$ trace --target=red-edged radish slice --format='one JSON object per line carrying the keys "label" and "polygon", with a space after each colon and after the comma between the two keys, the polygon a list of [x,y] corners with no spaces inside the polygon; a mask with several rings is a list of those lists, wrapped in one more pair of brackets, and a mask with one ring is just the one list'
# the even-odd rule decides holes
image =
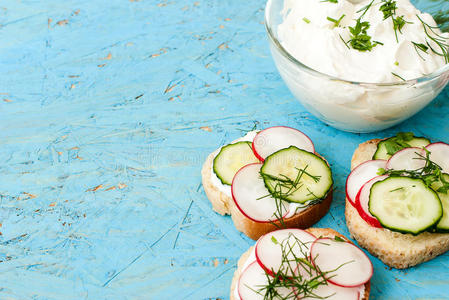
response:
{"label": "red-edged radish slice", "polygon": [[378,170],[381,168],[386,168],[387,160],[371,160],[363,163],[358,166],[352,170],[348,177],[346,181],[346,196],[350,203],[355,207],[355,201],[357,194],[365,183],[378,175]]}
{"label": "red-edged radish slice", "polygon": [[329,272],[325,276],[330,283],[344,287],[357,287],[369,281],[373,274],[373,265],[365,253],[356,246],[349,242],[337,241],[334,239],[326,238],[316,239],[311,248],[311,255],[313,263],[322,272]]}
{"label": "red-edged radish slice", "polygon": [[348,287],[342,287],[329,283],[326,285],[320,285],[312,291],[314,295],[313,297],[300,297],[300,299],[305,299],[309,300],[318,298],[316,296],[321,297],[317,299],[336,300],[360,300],[360,293],[365,289],[362,286],[350,288]]}
{"label": "red-edged radish slice", "polygon": [[289,265],[283,257],[284,254],[289,261],[294,259],[294,257],[301,257],[301,255],[305,253],[304,257],[308,256],[312,244],[317,238],[310,233],[300,229],[283,229],[268,233],[261,237],[256,244],[255,249],[255,253],[256,259],[261,267],[269,274],[276,273],[280,271],[285,275],[290,276],[296,268],[296,263],[292,261]]}
{"label": "red-edged radish slice", "polygon": [[[255,300],[264,299],[266,291],[266,287],[268,284],[268,280],[266,272],[261,268],[259,264],[255,261],[249,265],[243,272],[240,277],[238,283],[238,293],[241,300]],[[294,296],[293,289],[282,287],[275,289],[279,295],[286,299]]]}
{"label": "red-edged radish slice", "polygon": [[426,146],[426,149],[430,152],[430,160],[432,161],[441,167],[443,173],[449,173],[449,144],[448,144],[441,142],[436,142],[438,143],[433,143]]}
{"label": "red-edged radish slice", "polygon": [[[308,296],[304,295],[303,291],[299,291],[299,289],[295,287],[293,289],[295,293],[295,299],[317,299],[346,300],[359,300],[361,295],[364,291],[364,284],[356,287],[341,287],[328,282],[319,285],[311,291],[314,294]],[[318,277],[318,280],[323,281],[318,276],[316,270],[308,268],[307,266],[305,270],[300,264],[295,271],[295,275],[301,274],[303,280],[308,281],[312,280]]]}
{"label": "red-edged radish slice", "polygon": [[310,138],[299,130],[293,128],[282,126],[275,126],[263,130],[258,133],[255,137],[252,144],[254,154],[259,160],[264,161],[265,158],[274,153],[280,150],[293,146],[307,151],[313,153],[315,152],[314,146]]}
{"label": "red-edged radish slice", "polygon": [[277,220],[281,216],[283,217],[289,213],[288,206],[284,201],[276,200],[270,196],[269,192],[266,188],[263,180],[260,175],[260,169],[263,164],[259,163],[255,163],[244,166],[235,174],[231,187],[231,191],[232,197],[236,205],[243,215],[256,222],[268,222]]}
{"label": "red-edged radish slice", "polygon": [[387,174],[373,178],[369,181],[363,185],[356,197],[356,207],[362,219],[363,219],[370,225],[378,228],[382,228],[382,226],[378,220],[369,212],[369,197],[371,188],[374,183],[388,178]]}
{"label": "red-edged radish slice", "polygon": [[386,169],[403,170],[416,170],[425,167],[425,159],[426,155],[425,150],[421,148],[412,147],[410,148],[405,148],[397,152],[388,160],[386,165]]}

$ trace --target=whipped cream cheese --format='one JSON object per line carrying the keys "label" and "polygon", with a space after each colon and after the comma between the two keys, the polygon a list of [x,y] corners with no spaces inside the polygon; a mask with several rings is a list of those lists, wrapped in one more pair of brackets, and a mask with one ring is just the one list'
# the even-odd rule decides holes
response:
{"label": "whipped cream cheese", "polygon": [[[413,6],[409,0],[396,0],[396,9],[393,17],[384,18],[384,14],[380,8],[385,2],[375,0],[360,20],[369,23],[369,28],[365,31],[371,38],[372,43],[380,42],[370,50],[360,51],[351,47],[350,40],[354,37],[351,33],[349,27],[355,27],[356,21],[363,13],[366,6],[370,4],[371,0],[356,1],[340,0],[336,3],[328,1],[312,0],[285,0],[282,13],[284,21],[278,27],[278,36],[283,47],[300,62],[317,71],[349,81],[377,83],[398,82],[405,80],[415,79],[431,73],[445,65],[444,57],[435,53],[431,49],[441,52],[439,46],[428,37],[423,24],[418,18],[430,26],[438,26],[431,15],[423,13]],[[400,30],[394,30],[393,19],[400,17],[404,22]],[[437,28],[433,30],[446,39],[445,44],[449,43],[449,33],[443,33]],[[428,45],[432,46],[425,51],[419,49],[416,45]],[[428,33],[434,37],[437,36],[427,29]]]}
{"label": "whipped cream cheese", "polygon": [[[213,167],[212,163],[211,170],[211,176],[210,178],[213,185],[220,191],[228,196],[232,198],[231,187],[230,185],[226,185],[222,183],[215,173]],[[297,203],[288,203],[288,207],[289,211],[284,218],[288,218],[306,209],[307,209],[309,201],[303,204]],[[254,138],[259,131],[255,130],[249,132],[244,136],[232,142],[234,143],[245,141],[253,142]],[[218,154],[222,147],[219,147],[213,154],[214,159]]]}

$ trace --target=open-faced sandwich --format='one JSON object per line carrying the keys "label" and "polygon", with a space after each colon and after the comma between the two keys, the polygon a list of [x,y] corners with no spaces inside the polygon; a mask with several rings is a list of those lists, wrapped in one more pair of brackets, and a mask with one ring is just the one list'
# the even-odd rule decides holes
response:
{"label": "open-faced sandwich", "polygon": [[283,299],[296,299],[365,300],[369,298],[370,288],[370,280],[373,274],[373,265],[365,253],[339,233],[331,229],[311,228],[306,230],[294,229],[284,229],[271,232],[261,237],[257,243],[241,256],[231,284],[230,300]]}
{"label": "open-faced sandwich", "polygon": [[221,214],[231,214],[232,218],[237,229],[253,239],[257,239],[262,235],[279,228],[308,228],[324,216],[328,211],[332,198],[332,187],[333,183],[331,170],[327,162],[315,152],[313,143],[304,133],[289,127],[278,126],[259,131],[252,131],[242,138],[220,148],[209,155],[202,169],[202,183],[205,191],[215,211]]}
{"label": "open-faced sandwich", "polygon": [[351,234],[358,242],[362,246],[389,266],[397,268],[406,268],[429,260],[449,250],[449,181],[449,145],[441,142],[432,143],[426,138],[416,137],[411,133],[399,133],[397,136],[382,140],[378,139],[371,140],[361,144],[354,153],[351,165],[352,171],[346,181],[346,206],[345,213],[347,225]]}

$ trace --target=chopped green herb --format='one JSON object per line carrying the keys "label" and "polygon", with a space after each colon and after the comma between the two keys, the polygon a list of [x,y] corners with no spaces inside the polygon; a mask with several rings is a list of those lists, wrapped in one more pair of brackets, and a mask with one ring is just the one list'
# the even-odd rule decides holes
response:
{"label": "chopped green herb", "polygon": [[320,2],[327,2],[334,3],[334,4],[338,3],[338,0],[323,0]]}
{"label": "chopped green herb", "polygon": [[399,132],[396,136],[388,139],[384,141],[384,144],[389,155],[392,155],[401,150],[405,148],[412,147],[407,142],[411,141],[414,137],[414,134],[411,132]]}
{"label": "chopped green herb", "polygon": [[271,240],[274,244],[278,244],[278,243],[277,239],[273,236],[272,235]]}
{"label": "chopped green herb", "polygon": [[399,66],[399,62],[397,60],[394,64],[394,65]]}
{"label": "chopped green herb", "polygon": [[402,33],[402,28],[408,23],[412,23],[410,22],[405,21],[404,16],[402,16],[396,17],[396,13],[397,5],[395,0],[381,0],[382,5],[381,5],[379,9],[383,14],[384,20],[390,18],[392,19],[393,27],[395,33],[396,41],[399,42],[398,40],[398,36],[397,32]]}
{"label": "chopped green herb", "polygon": [[335,241],[342,242],[346,242],[344,239],[338,236],[335,236],[334,240],[335,238]]}
{"label": "chopped green herb", "polygon": [[334,23],[334,27],[338,27],[340,24],[340,23],[345,16],[345,14],[342,14],[340,18],[337,20],[333,18],[329,17],[327,17],[327,21],[328,19],[329,21]]}
{"label": "chopped green herb", "polygon": [[406,81],[404,78],[397,74],[393,72],[391,72],[392,75],[396,77],[397,77],[403,81]]}
{"label": "chopped green herb", "polygon": [[308,24],[311,22],[308,18],[304,17],[303,20],[305,22]]}
{"label": "chopped green herb", "polygon": [[414,170],[392,170],[378,169],[378,175],[400,176],[406,176],[411,178],[415,178],[422,179],[427,186],[431,188],[436,183],[441,186],[435,191],[442,193],[447,193],[449,190],[449,182],[444,178],[444,174],[441,167],[437,164],[430,160],[430,156],[431,152],[424,148],[427,156],[424,156],[417,152],[418,158],[415,158],[426,161],[424,167]]}
{"label": "chopped green herb", "polygon": [[375,46],[379,45],[383,45],[383,43],[376,41],[371,40],[372,37],[368,35],[367,31],[370,27],[370,23],[367,21],[362,21],[362,19],[368,10],[370,9],[374,2],[373,0],[368,4],[361,9],[356,13],[363,12],[356,21],[356,25],[353,27],[349,27],[350,35],[350,40],[346,42],[340,35],[340,37],[344,43],[348,46],[348,44],[354,49],[361,51],[371,51]]}
{"label": "chopped green herb", "polygon": [[363,17],[369,9],[370,9],[374,2],[374,0],[372,0],[369,4],[363,7],[359,10],[356,12],[358,13],[363,11],[362,15],[358,18],[363,18]]}
{"label": "chopped green herb", "polygon": [[404,188],[405,187],[401,187],[397,188],[389,191],[391,192],[400,191],[398,190],[403,190]]}
{"label": "chopped green herb", "polygon": [[367,31],[371,25],[367,21],[361,22],[360,18],[356,20],[356,25],[353,27],[349,27],[350,35],[351,33],[351,38],[348,42],[352,48],[361,51],[371,51],[374,47],[378,45],[378,44],[383,45],[382,43],[375,41],[371,41],[371,36],[367,35]]}

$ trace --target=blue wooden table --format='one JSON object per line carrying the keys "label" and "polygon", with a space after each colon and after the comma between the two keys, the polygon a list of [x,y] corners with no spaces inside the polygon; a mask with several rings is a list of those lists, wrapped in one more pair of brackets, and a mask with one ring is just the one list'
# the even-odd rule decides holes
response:
{"label": "blue wooden table", "polygon": [[[364,140],[410,130],[434,140],[449,141],[449,88],[445,90],[428,108],[400,126],[375,134],[359,135],[338,131],[325,125],[312,116],[292,97],[276,71],[269,52],[263,22],[264,0],[195,1],[157,0],[60,1],[8,0],[0,3],[0,299],[228,299],[231,280],[238,258],[253,242],[236,231],[229,217],[222,217],[213,212],[201,186],[200,169],[205,157],[217,147],[236,138],[255,124],[260,128],[276,125],[286,125],[299,128],[312,137],[317,148],[331,163],[336,183],[336,191],[331,210],[316,226],[331,227],[347,235],[344,217],[344,184],[353,150]],[[449,285],[449,256],[443,255],[432,261],[404,271],[391,270],[372,256],[375,267],[371,293],[374,299],[446,298]],[[432,5],[440,8],[443,1]]]}

